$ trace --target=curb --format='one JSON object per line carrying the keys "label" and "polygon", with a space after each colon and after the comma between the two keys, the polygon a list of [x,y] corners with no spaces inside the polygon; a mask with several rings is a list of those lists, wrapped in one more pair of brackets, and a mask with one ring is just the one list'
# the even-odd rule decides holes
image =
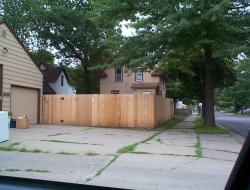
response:
{"label": "curb", "polygon": [[243,145],[245,141],[245,137],[244,137],[238,133],[228,128],[227,128],[220,124],[216,122],[216,125],[221,128],[226,129],[230,132],[231,136],[239,143],[242,145]]}

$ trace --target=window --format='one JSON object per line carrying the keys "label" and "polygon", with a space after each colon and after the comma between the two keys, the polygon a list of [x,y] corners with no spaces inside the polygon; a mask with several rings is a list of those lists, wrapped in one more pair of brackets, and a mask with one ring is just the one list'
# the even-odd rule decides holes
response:
{"label": "window", "polygon": [[142,67],[138,67],[136,70],[135,75],[135,81],[138,82],[142,82],[143,80],[143,76]]}
{"label": "window", "polygon": [[116,69],[115,67],[115,82],[122,82],[123,81],[122,68],[121,67],[117,67]]}
{"label": "window", "polygon": [[65,76],[61,75],[61,86],[64,86],[64,77]]}
{"label": "window", "polygon": [[143,91],[142,93],[143,95],[147,95],[151,94],[151,91]]}
{"label": "window", "polygon": [[119,90],[111,90],[111,94],[119,94]]}

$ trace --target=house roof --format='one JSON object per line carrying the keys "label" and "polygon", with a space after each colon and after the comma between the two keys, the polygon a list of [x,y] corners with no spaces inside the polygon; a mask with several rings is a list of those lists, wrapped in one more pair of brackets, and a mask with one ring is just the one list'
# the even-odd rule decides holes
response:
{"label": "house roof", "polygon": [[27,54],[36,66],[39,71],[41,72],[40,68],[38,66],[30,53],[26,48],[23,43],[17,36],[13,29],[12,28],[8,23],[4,21],[0,21],[0,25],[3,24],[5,24],[9,30],[13,35],[18,42],[21,46],[23,49]]}
{"label": "house roof", "polygon": [[161,76],[163,74],[158,70],[154,70],[151,72],[151,76]]}
{"label": "house roof", "polygon": [[68,76],[64,69],[57,66],[53,64],[42,64],[43,67],[45,67],[45,69],[40,71],[42,72],[44,77],[44,81],[48,83],[55,82],[63,71],[68,81]]}
{"label": "house roof", "polygon": [[51,88],[47,82],[43,82],[43,93],[46,94],[56,94],[56,92]]}
{"label": "house roof", "polygon": [[106,78],[108,76],[106,72],[104,70],[100,70],[102,71],[99,71],[97,75],[98,75],[99,78]]}
{"label": "house roof", "polygon": [[135,82],[137,83],[132,83],[131,88],[140,89],[156,89],[159,85],[159,83],[149,83],[139,82]]}

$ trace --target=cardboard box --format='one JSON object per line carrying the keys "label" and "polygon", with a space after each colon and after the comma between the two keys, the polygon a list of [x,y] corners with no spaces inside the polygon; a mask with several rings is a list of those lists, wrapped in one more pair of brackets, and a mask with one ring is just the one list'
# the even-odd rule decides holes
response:
{"label": "cardboard box", "polygon": [[16,128],[21,128],[22,129],[29,128],[29,121],[27,117],[22,117],[24,118],[17,118],[16,121]]}

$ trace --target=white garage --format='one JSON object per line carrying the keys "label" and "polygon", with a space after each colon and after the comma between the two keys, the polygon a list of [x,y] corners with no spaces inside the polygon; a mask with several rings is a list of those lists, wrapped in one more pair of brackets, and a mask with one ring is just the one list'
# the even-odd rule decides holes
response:
{"label": "white garage", "polygon": [[15,118],[21,116],[28,116],[30,124],[35,124],[38,122],[39,104],[39,90],[35,89],[21,87],[13,86],[11,88],[11,105],[12,117]]}

